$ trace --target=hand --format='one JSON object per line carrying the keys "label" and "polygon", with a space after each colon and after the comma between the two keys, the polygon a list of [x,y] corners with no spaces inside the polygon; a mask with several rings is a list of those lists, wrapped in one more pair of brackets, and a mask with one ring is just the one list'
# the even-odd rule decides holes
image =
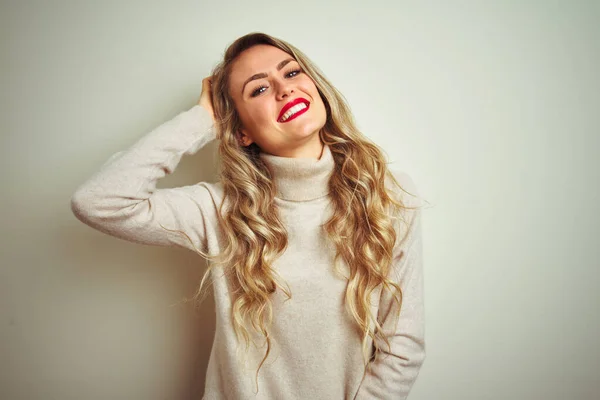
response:
{"label": "hand", "polygon": [[208,76],[202,80],[202,89],[198,104],[203,107],[209,112],[215,122],[213,105],[212,101],[211,88],[211,82],[212,76]]}

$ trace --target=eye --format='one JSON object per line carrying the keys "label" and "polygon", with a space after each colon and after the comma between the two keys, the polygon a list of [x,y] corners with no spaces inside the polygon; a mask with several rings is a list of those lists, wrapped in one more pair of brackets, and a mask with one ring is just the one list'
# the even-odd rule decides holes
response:
{"label": "eye", "polygon": [[287,75],[288,77],[291,74],[295,74],[291,77],[293,77],[297,75],[302,71],[298,69],[299,70],[293,70],[288,72]]}
{"label": "eye", "polygon": [[264,88],[265,90],[266,88],[266,86],[262,85],[260,86],[253,91],[251,95],[253,97],[255,97],[261,93],[263,93],[259,91]]}
{"label": "eye", "polygon": [[[252,92],[251,97],[256,97],[262,93],[264,93],[260,90],[268,88],[267,86],[261,85],[258,87]],[[287,72],[285,76],[288,77],[292,78],[296,76],[302,72],[302,70],[298,69],[294,70],[292,70],[288,72]]]}

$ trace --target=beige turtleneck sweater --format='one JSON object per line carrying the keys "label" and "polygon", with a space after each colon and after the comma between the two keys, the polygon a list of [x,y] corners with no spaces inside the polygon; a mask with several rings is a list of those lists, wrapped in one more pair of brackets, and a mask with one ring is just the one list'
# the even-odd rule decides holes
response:
{"label": "beige turtleneck sweater", "polygon": [[[264,356],[266,348],[251,347],[246,368],[236,356],[237,341],[231,322],[232,297],[222,270],[218,268],[212,270],[216,311],[216,330],[206,376],[204,399],[271,399],[276,400],[356,399],[406,399],[425,358],[424,329],[422,249],[420,210],[408,212],[409,228],[399,233],[405,238],[394,251],[393,276],[403,288],[403,307],[396,331],[389,307],[394,304],[388,291],[383,297],[379,292],[371,299],[373,315],[377,315],[390,342],[390,353],[373,359],[371,373],[365,373],[360,338],[353,325],[354,321],[344,309],[345,281],[333,273],[334,247],[330,246],[320,226],[330,215],[327,181],[335,165],[329,147],[325,146],[320,159],[280,157],[261,153],[261,157],[273,171],[278,193],[275,202],[289,234],[289,247],[273,266],[288,284],[293,298],[287,301],[284,293],[277,291],[273,297],[272,351],[259,373],[257,395],[255,377],[257,365]],[[182,235],[170,234],[160,226],[185,232],[196,247],[213,255],[221,251],[224,244],[220,240],[217,210],[223,199],[222,184],[203,182],[179,188],[156,189],[157,181],[175,170],[183,155],[192,155],[216,137],[212,118],[203,107],[196,105],[143,136],[129,148],[114,155],[91,177],[78,188],[71,199],[72,210],[79,220],[104,233],[133,242],[163,246],[178,246],[194,250]],[[393,172],[401,185],[412,194],[418,191],[407,173]],[[415,205],[413,198],[405,195],[406,205]],[[381,348],[387,352],[387,345],[382,341]]]}

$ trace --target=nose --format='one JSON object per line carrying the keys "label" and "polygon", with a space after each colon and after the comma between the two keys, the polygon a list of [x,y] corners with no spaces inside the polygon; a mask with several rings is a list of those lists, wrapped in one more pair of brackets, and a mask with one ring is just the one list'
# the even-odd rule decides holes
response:
{"label": "nose", "polygon": [[277,83],[278,90],[277,93],[277,99],[280,100],[285,99],[285,98],[290,96],[294,91],[294,90],[291,83],[283,81],[281,81]]}

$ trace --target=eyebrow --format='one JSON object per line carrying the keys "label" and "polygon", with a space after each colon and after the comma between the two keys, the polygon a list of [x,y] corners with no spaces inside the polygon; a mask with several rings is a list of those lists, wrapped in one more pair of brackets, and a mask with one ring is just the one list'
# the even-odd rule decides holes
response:
{"label": "eyebrow", "polygon": [[[243,95],[246,84],[253,80],[262,79],[260,78],[265,78],[269,75],[268,74],[263,72],[264,73],[258,73],[253,75],[244,82],[241,93]],[[277,63],[277,69],[278,71],[282,69],[286,64],[292,61],[297,61],[293,58],[287,58],[279,63],[278,65]]]}

